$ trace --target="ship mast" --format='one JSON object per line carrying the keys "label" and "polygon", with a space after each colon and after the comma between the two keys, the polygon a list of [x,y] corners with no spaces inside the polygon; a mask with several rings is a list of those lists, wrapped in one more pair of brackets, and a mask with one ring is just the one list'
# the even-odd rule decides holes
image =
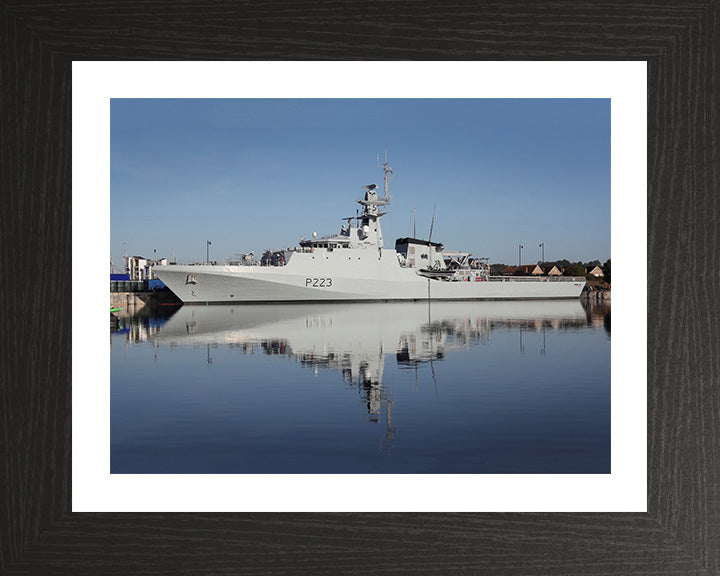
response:
{"label": "ship mast", "polygon": [[[386,204],[390,202],[389,191],[389,181],[393,174],[393,170],[390,168],[387,157],[387,149],[385,149],[385,162],[383,163],[384,175],[384,198],[380,199]],[[377,222],[378,248],[379,257],[382,257],[383,240],[379,222]]]}
{"label": "ship mast", "polygon": [[389,180],[392,176],[393,172],[387,160],[387,150],[384,165],[384,197],[380,197],[378,193],[376,184],[372,184],[362,187],[365,191],[364,198],[356,201],[365,207],[360,217],[358,232],[358,236],[361,241],[370,237],[369,243],[375,244],[378,249],[378,257],[382,259],[383,239],[379,219],[386,212],[382,212],[377,209],[390,203],[389,190]]}
{"label": "ship mast", "polygon": [[387,157],[387,148],[385,151],[385,162],[383,163],[384,173],[384,200],[389,201],[389,180],[393,174],[393,170],[390,168]]}

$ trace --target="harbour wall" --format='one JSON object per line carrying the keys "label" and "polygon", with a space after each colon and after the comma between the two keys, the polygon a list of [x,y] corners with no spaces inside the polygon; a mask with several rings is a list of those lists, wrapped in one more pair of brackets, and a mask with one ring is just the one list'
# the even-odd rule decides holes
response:
{"label": "harbour wall", "polygon": [[163,290],[157,291],[110,292],[110,302],[111,308],[121,308],[124,310],[131,310],[136,311],[147,306],[151,307],[166,304],[178,304],[182,302],[169,290]]}
{"label": "harbour wall", "polygon": [[588,286],[586,285],[581,293],[580,298],[581,300],[596,301],[611,301],[611,291],[609,288]]}

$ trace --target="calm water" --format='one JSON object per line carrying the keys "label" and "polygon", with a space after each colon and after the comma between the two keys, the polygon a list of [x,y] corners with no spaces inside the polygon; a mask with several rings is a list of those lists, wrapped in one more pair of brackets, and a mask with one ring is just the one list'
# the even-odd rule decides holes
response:
{"label": "calm water", "polygon": [[111,332],[111,473],[610,473],[610,304],[589,308],[578,301],[538,302],[424,303],[328,305],[255,305],[163,307],[153,314],[121,318],[119,331]]}

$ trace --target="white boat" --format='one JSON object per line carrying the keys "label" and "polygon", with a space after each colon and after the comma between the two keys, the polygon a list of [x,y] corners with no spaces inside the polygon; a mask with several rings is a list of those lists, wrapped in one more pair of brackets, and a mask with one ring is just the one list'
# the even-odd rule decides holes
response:
{"label": "white boat", "polygon": [[384,196],[379,196],[376,184],[363,186],[364,196],[357,201],[362,207],[362,213],[347,220],[337,235],[301,239],[297,248],[278,251],[266,251],[260,262],[243,262],[231,265],[177,265],[155,266],[154,272],[184,303],[311,302],[484,300],[578,298],[585,284],[585,277],[549,277],[490,276],[488,263],[475,259],[467,252],[445,252],[443,244],[431,241],[432,226],[429,239],[401,238],[396,241],[394,249],[385,249],[380,222],[384,213],[380,209],[390,203],[389,180],[393,173],[386,159],[384,165]]}

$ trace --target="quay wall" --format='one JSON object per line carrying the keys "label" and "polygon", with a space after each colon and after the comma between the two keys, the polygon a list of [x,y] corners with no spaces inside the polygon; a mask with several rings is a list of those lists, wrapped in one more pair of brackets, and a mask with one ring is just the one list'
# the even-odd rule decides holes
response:
{"label": "quay wall", "polygon": [[580,297],[581,300],[595,301],[611,301],[611,290],[608,288],[603,288],[588,286],[586,285],[581,294]]}
{"label": "quay wall", "polygon": [[110,300],[111,308],[120,308],[124,309],[133,308],[137,310],[145,306],[149,299],[140,297],[145,293],[133,292],[110,292]]}
{"label": "quay wall", "polygon": [[171,291],[163,290],[165,291],[129,292],[110,292],[110,302],[111,308],[121,308],[124,310],[131,310],[136,311],[146,306],[152,307],[157,305],[173,303],[182,303]]}

